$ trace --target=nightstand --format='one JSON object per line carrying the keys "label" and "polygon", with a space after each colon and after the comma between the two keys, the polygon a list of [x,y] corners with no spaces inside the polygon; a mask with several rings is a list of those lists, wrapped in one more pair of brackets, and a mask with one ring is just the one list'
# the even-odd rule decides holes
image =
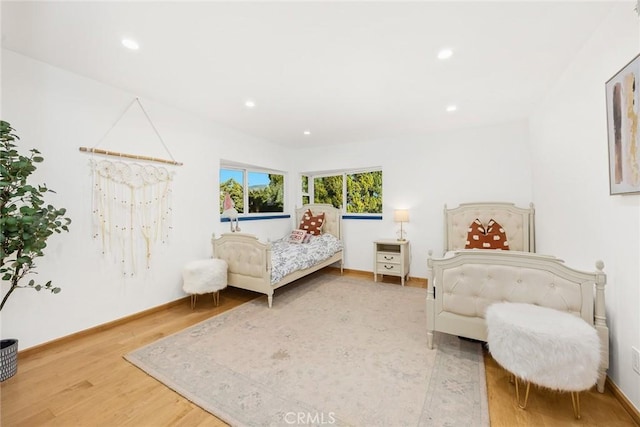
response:
{"label": "nightstand", "polygon": [[410,262],[410,255],[409,257],[410,246],[408,240],[401,241],[390,239],[374,240],[374,281],[377,281],[377,275],[391,275],[400,277],[402,286],[408,278]]}

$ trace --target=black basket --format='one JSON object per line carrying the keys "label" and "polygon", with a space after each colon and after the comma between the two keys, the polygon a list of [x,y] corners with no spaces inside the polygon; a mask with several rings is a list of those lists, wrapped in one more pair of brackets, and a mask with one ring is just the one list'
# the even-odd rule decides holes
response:
{"label": "black basket", "polygon": [[0,382],[9,378],[16,374],[17,370],[17,363],[18,343],[18,339],[4,339],[0,341]]}

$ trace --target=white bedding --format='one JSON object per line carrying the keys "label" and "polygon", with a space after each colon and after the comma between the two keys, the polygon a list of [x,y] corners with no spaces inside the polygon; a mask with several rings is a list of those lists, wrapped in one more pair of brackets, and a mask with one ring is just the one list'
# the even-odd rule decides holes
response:
{"label": "white bedding", "polygon": [[272,262],[271,275],[271,283],[274,284],[278,282],[285,276],[295,271],[306,269],[330,257],[342,249],[342,242],[336,237],[330,234],[326,233],[319,236],[312,237],[311,242],[302,244],[289,242],[289,237],[288,235],[271,243],[271,258]]}

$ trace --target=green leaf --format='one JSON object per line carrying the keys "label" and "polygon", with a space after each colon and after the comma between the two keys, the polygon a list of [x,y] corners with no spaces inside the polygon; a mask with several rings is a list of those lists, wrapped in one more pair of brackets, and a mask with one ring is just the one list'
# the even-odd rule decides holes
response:
{"label": "green leaf", "polygon": [[32,260],[30,257],[26,256],[22,256],[18,258],[17,258],[16,262],[20,264],[29,264],[33,261]]}

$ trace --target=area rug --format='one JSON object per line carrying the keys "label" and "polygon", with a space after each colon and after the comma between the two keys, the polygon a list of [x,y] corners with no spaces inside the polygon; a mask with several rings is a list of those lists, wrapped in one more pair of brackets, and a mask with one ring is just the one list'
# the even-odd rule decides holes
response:
{"label": "area rug", "polygon": [[277,291],[272,309],[268,309],[265,297],[256,299],[125,355],[126,359],[183,396],[233,426],[343,425],[348,426],[488,426],[489,422],[483,357],[480,344],[444,334],[435,334],[435,349],[428,350],[426,340],[425,289],[375,282],[326,274],[304,279]]}

